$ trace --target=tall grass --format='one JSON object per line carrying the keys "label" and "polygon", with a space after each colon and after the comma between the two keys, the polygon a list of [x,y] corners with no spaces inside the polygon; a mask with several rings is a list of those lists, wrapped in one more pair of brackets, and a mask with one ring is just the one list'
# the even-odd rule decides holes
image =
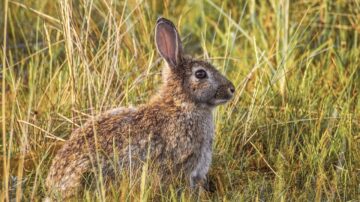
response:
{"label": "tall grass", "polygon": [[[360,2],[356,0],[334,0],[292,1],[288,0],[262,1],[249,0],[245,1],[216,0],[192,1],[78,0],[38,1],[3,0],[0,7],[1,47],[1,146],[1,182],[0,200],[38,200],[46,195],[44,180],[55,152],[69,136],[72,130],[82,124],[88,118],[112,107],[134,105],[145,102],[157,89],[161,80],[160,72],[162,64],[153,42],[154,24],[158,16],[168,17],[176,23],[183,38],[186,53],[211,61],[236,84],[237,93],[232,102],[215,110],[216,138],[214,149],[214,157],[209,176],[216,186],[216,193],[202,193],[201,199],[229,201],[334,201],[360,200],[360,41]],[[84,200],[151,200],[159,191],[154,186],[144,167],[139,192],[134,192],[130,180],[123,179],[121,185],[106,195],[101,187],[83,194]],[[167,193],[161,193],[161,200],[192,200],[189,193],[183,193],[179,198],[173,188]]]}

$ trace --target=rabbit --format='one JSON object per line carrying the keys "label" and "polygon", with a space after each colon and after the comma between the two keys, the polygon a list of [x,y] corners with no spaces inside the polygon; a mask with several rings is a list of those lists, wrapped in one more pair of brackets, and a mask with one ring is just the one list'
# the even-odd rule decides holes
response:
{"label": "rabbit", "polygon": [[235,92],[235,88],[233,84],[213,67],[210,63],[192,58],[184,55],[181,40],[176,28],[170,20],[161,17],[156,20],[155,35],[155,42],[159,55],[168,63],[163,67],[162,76],[163,80],[159,90],[147,103],[133,108],[119,108],[111,110],[89,120],[85,124],[74,131],[54,158],[45,183],[49,193],[57,193],[62,199],[74,197],[83,187],[83,175],[92,171],[94,165],[100,166],[106,175],[110,176],[111,170],[107,158],[118,156],[123,169],[130,169],[139,168],[148,157],[158,169],[157,173],[161,183],[167,183],[181,172],[187,184],[192,188],[199,187],[204,184],[212,160],[212,145],[214,137],[214,122],[212,113],[214,108],[231,100]]}

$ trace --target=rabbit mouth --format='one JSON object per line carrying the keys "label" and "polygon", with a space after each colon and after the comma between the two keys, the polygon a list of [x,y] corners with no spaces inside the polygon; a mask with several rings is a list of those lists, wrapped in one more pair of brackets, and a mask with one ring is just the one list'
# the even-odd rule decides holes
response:
{"label": "rabbit mouth", "polygon": [[215,105],[217,105],[224,104],[230,100],[231,99],[215,99],[213,103]]}
{"label": "rabbit mouth", "polygon": [[232,96],[228,95],[229,96],[224,96],[218,97],[220,96],[215,96],[213,97],[215,98],[211,99],[210,104],[214,106],[215,106],[227,103],[229,101],[232,99]]}

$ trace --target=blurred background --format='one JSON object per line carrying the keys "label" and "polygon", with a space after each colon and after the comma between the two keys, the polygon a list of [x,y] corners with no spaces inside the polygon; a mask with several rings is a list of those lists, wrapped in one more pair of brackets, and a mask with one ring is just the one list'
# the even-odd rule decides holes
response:
{"label": "blurred background", "polygon": [[[243,201],[348,201],[360,199],[360,40],[360,0],[276,0],[272,1],[248,0],[198,0],[194,1],[118,0],[2,0],[0,7],[1,105],[0,170],[1,185],[0,200],[39,200],[45,195],[44,180],[55,152],[69,136],[72,130],[82,124],[88,118],[113,107],[135,105],[146,102],[156,91],[161,81],[161,69],[163,64],[154,45],[154,28],[157,17],[161,16],[171,19],[176,25],[181,35],[186,53],[211,62],[235,84],[237,92],[232,102],[215,110],[216,134],[213,163],[209,175],[216,187],[215,193],[202,193],[200,200]],[[148,179],[139,192],[133,191],[128,181],[104,198],[99,189],[84,192],[82,200],[151,200],[156,193]],[[191,195],[184,194],[179,198],[173,193],[160,193],[162,201],[191,200]]]}

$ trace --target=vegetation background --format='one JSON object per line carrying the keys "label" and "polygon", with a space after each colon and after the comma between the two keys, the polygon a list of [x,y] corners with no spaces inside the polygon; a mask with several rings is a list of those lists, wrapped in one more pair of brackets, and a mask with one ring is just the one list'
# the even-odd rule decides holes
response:
{"label": "vegetation background", "polygon": [[[172,1],[142,0],[2,0],[0,5],[1,71],[1,120],[0,155],[1,183],[0,200],[40,200],[46,193],[44,182],[53,154],[69,136],[72,130],[89,117],[113,107],[135,105],[145,102],[156,90],[161,80],[160,73],[162,62],[157,53],[153,42],[155,21],[160,15],[169,18],[176,23],[183,38],[186,52],[210,61],[233,81],[237,89],[236,95],[232,102],[215,110],[216,135],[213,163],[209,175],[217,188],[215,193],[202,193],[201,200],[242,201],[360,201],[360,0],[237,0]],[[82,197],[87,200],[152,200],[154,190],[147,175],[142,175],[140,192],[133,191],[133,187],[126,181],[106,197],[98,187],[93,191],[85,191]],[[172,192],[162,194],[161,200],[193,200],[186,192],[179,198]]]}

